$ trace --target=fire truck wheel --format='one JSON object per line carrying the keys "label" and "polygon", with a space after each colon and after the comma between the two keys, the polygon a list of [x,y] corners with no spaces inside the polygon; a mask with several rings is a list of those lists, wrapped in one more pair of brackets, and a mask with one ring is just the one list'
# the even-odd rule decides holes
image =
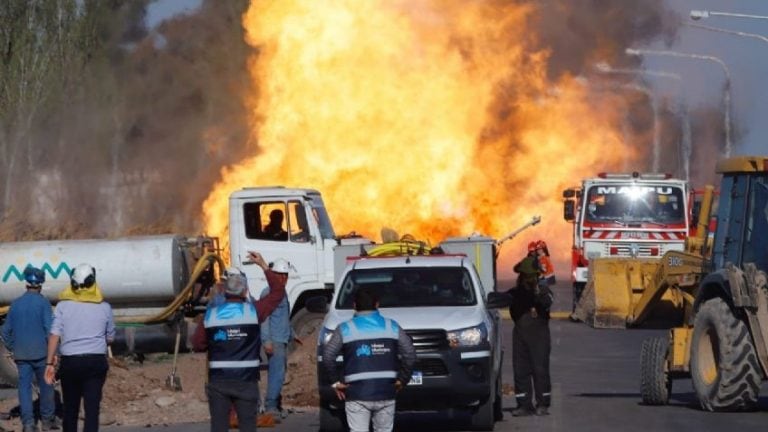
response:
{"label": "fire truck wheel", "polygon": [[668,403],[672,387],[672,383],[667,368],[667,357],[669,350],[669,344],[666,337],[655,337],[643,341],[641,351],[641,390],[642,402],[647,405],[664,405]]}
{"label": "fire truck wheel", "polygon": [[755,409],[761,382],[761,371],[749,331],[744,321],[736,317],[727,303],[722,298],[714,298],[705,302],[695,315],[691,346],[691,362],[690,367],[693,384],[702,408],[709,411],[742,411]]}

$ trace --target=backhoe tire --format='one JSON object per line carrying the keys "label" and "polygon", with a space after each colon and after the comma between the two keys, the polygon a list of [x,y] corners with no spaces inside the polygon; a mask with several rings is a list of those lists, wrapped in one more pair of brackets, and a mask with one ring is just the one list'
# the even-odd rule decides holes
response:
{"label": "backhoe tire", "polygon": [[667,358],[669,350],[669,345],[667,337],[655,337],[643,341],[641,351],[641,383],[640,383],[642,402],[647,405],[667,405],[671,393],[672,383],[668,372],[667,363]]}
{"label": "backhoe tire", "polygon": [[722,298],[714,298],[705,302],[696,313],[691,345],[691,362],[690,367],[693,384],[702,408],[709,411],[741,411],[752,410],[756,408],[761,380],[761,371],[751,337],[746,324],[735,316],[727,303]]}

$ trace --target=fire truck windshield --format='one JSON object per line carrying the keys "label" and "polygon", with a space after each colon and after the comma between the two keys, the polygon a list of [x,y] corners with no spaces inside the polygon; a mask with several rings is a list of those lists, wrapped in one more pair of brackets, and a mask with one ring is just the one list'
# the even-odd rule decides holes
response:
{"label": "fire truck windshield", "polygon": [[685,200],[682,188],[667,185],[653,186],[623,185],[609,185],[594,185],[588,189],[585,205],[585,220],[594,223],[618,223],[622,224],[643,223],[662,225],[685,224]]}

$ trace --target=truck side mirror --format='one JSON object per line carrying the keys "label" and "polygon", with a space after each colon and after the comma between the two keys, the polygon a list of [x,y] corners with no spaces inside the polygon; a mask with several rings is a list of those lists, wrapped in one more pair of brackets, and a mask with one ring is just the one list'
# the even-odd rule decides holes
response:
{"label": "truck side mirror", "polygon": [[569,199],[569,200],[564,201],[564,212],[563,216],[566,221],[570,222],[574,221],[575,217],[575,201]]}
{"label": "truck side mirror", "polygon": [[503,308],[510,306],[512,302],[512,298],[509,294],[497,292],[489,292],[486,303],[488,308],[494,309],[498,309]]}
{"label": "truck side mirror", "polygon": [[574,189],[567,189],[563,191],[563,198],[568,199],[574,198],[576,195],[576,193]]}
{"label": "truck side mirror", "polygon": [[323,314],[327,313],[329,309],[328,305],[328,301],[326,297],[322,296],[315,296],[308,299],[305,304],[305,308],[310,312]]}

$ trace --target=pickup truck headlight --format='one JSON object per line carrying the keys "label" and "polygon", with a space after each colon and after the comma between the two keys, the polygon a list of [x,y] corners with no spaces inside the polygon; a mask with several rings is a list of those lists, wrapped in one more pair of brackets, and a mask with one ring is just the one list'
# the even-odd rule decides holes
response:
{"label": "pickup truck headlight", "polygon": [[476,346],[488,339],[488,332],[485,324],[480,324],[480,325],[447,332],[447,338],[451,347],[455,348],[457,347]]}
{"label": "pickup truck headlight", "polygon": [[317,345],[320,346],[325,345],[331,338],[333,334],[333,330],[331,330],[325,327],[322,327],[319,332],[318,337]]}

